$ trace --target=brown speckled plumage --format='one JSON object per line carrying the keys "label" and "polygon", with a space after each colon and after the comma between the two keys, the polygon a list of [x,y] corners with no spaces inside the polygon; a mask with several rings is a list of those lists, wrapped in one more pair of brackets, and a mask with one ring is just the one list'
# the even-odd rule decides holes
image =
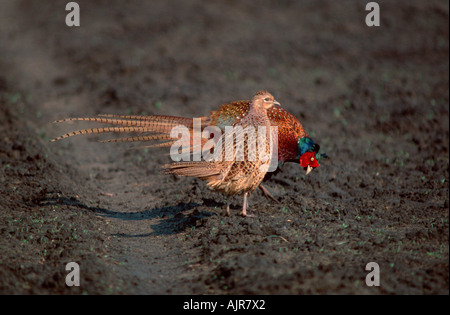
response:
{"label": "brown speckled plumage", "polygon": [[[270,134],[270,121],[267,115],[267,109],[272,107],[275,101],[272,95],[265,91],[261,91],[255,94],[250,104],[246,114],[233,124],[234,127],[241,127],[236,134],[223,134],[217,145],[222,147],[220,161],[182,162],[165,165],[166,173],[187,176],[193,176],[205,180],[210,188],[223,193],[229,196],[238,195],[244,195],[244,201],[241,215],[247,216],[247,196],[257,188],[265,177],[270,164],[271,146],[270,141],[274,138]],[[250,143],[255,143],[257,147],[265,145],[264,152],[267,158],[262,160],[257,153],[255,159],[250,159]],[[247,134],[242,131],[247,127],[254,128],[253,130],[257,130],[257,128],[264,127],[266,131],[264,144],[260,142],[256,132]],[[240,161],[236,158],[239,145],[243,150],[243,160]],[[226,150],[233,153],[231,160],[226,160]],[[240,132],[241,134],[242,143],[238,142]],[[229,216],[229,203],[227,206],[227,213]],[[237,141],[232,141],[235,136]]]}
{"label": "brown speckled plumage", "polygon": [[[298,154],[297,143],[300,138],[309,136],[298,119],[287,111],[282,107],[278,105],[275,105],[267,110],[267,115],[272,126],[278,126],[278,160],[282,162],[293,160],[297,158]],[[211,125],[220,127],[222,129],[226,126],[240,121],[247,113],[249,109],[250,101],[238,101],[221,105],[219,110],[211,112],[211,114],[206,121]]]}

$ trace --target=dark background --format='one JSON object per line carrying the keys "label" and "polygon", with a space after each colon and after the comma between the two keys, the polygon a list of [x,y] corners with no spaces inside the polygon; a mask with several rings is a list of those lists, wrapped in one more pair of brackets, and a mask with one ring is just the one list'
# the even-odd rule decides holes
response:
{"label": "dark background", "polygon": [[[66,1],[0,1],[0,293],[43,294],[336,294],[449,294],[449,211],[448,192],[449,170],[449,5],[448,1],[378,1],[381,8],[381,27],[366,27],[365,1],[77,1],[81,8],[81,27],[66,27]],[[281,203],[266,200],[258,190],[251,196],[250,205],[257,217],[245,218],[238,216],[241,199],[233,200],[231,217],[224,217],[225,197],[210,191],[199,180],[164,176],[160,166],[170,161],[165,150],[130,149],[140,145],[95,142],[103,136],[77,137],[50,144],[48,139],[90,125],[79,123],[54,125],[53,120],[74,116],[92,116],[100,113],[131,114],[164,114],[191,117],[203,115],[229,101],[247,99],[260,89],[268,89],[285,108],[299,118],[306,130],[330,157],[307,177],[297,163],[290,163],[266,185]],[[81,269],[81,287],[65,287],[65,263],[77,261]],[[381,286],[366,287],[366,263],[377,262],[381,270]]]}

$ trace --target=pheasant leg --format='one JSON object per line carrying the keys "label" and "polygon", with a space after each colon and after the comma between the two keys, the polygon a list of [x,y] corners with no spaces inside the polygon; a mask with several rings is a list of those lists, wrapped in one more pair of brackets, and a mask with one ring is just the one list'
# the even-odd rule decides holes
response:
{"label": "pheasant leg", "polygon": [[254,215],[252,214],[248,214],[247,211],[249,209],[248,202],[248,193],[245,193],[244,196],[244,202],[242,204],[242,210],[241,215],[244,217],[254,217]]}
{"label": "pheasant leg", "polygon": [[243,205],[241,215],[245,217],[246,215],[247,217],[247,210],[248,206],[247,197],[248,193],[246,193],[248,192],[244,193]]}
{"label": "pheasant leg", "polygon": [[270,199],[278,203],[281,203],[277,200],[276,200],[267,188],[261,184],[259,187],[265,196]]}

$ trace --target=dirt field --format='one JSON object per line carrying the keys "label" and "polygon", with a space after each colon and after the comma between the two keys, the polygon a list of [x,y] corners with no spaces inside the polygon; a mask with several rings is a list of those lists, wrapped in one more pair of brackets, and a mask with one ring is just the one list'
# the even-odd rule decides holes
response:
{"label": "dirt field", "polygon": [[[1,0],[0,13],[0,294],[449,294],[449,1],[377,1],[381,8],[381,27],[366,27],[365,1],[225,1],[208,3],[197,1],[81,1],[81,27],[68,27],[65,23],[67,1],[29,1]],[[267,185],[280,203],[269,201],[258,191],[251,196],[250,205],[255,217],[239,217],[241,198],[233,199],[231,217],[224,216],[225,198],[196,179],[164,176],[160,167],[171,160],[164,150],[133,149],[140,144],[98,143],[107,136],[76,137],[49,144],[49,139],[93,124],[51,124],[54,120],[75,116],[92,116],[100,113],[119,114],[162,114],[192,117],[203,115],[228,101],[247,99],[260,89],[268,89],[283,106],[300,119],[305,129],[330,157],[307,177],[297,163],[288,163]],[[66,263],[77,262],[80,266],[80,287],[66,287]],[[366,286],[366,266],[371,261],[380,266],[380,286]]]}

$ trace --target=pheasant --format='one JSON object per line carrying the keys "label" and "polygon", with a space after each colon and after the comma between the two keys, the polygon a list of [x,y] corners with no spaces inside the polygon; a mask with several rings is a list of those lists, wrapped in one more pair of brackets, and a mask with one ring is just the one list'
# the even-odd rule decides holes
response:
{"label": "pheasant", "polygon": [[[85,134],[113,133],[138,133],[139,135],[124,138],[101,140],[99,142],[119,142],[152,141],[159,140],[164,142],[153,144],[146,147],[170,147],[179,139],[170,135],[173,128],[177,126],[185,126],[193,135],[195,128],[194,119],[182,117],[158,115],[147,116],[103,114],[98,117],[76,118],[69,118],[56,121],[55,123],[73,121],[87,121],[106,124],[119,125],[115,127],[90,128],[71,132],[50,140],[52,142],[73,136]],[[278,102],[274,101],[273,106],[265,110],[271,126],[278,127],[278,166],[277,171],[266,174],[264,181],[268,180],[272,174],[276,173],[285,162],[297,162],[308,173],[319,166],[322,158],[327,157],[326,154],[319,154],[320,146],[314,143],[306,132],[298,119],[280,106]],[[224,131],[227,126],[232,126],[238,123],[247,116],[250,109],[251,101],[236,101],[220,105],[219,110],[213,111],[207,116],[198,117],[200,124],[200,131],[204,131],[209,126],[214,126]],[[276,200],[261,183],[259,187],[266,197]],[[202,138],[200,144],[203,145],[208,139]]]}
{"label": "pheasant", "polygon": [[[209,187],[224,194],[230,196],[243,194],[244,198],[241,215],[246,217],[248,204],[247,201],[248,194],[254,191],[260,184],[268,171],[272,156],[271,146],[273,145],[274,135],[269,134],[272,132],[271,128],[270,121],[267,115],[267,109],[271,108],[274,104],[280,105],[274,99],[272,95],[266,91],[258,91],[250,102],[249,109],[245,116],[237,122],[233,123],[233,132],[225,132],[215,146],[215,155],[210,161],[190,162],[181,162],[164,165],[166,174],[174,174],[182,176],[192,176],[206,181]],[[256,137],[255,129],[263,127],[263,137]],[[227,200],[227,215],[230,215],[229,203]],[[238,159],[239,148],[242,152],[242,159]],[[260,150],[263,154],[256,154],[256,146]],[[226,159],[226,153],[230,153],[229,160]],[[220,146],[222,150],[217,150]],[[255,144],[254,148],[251,144]]]}

